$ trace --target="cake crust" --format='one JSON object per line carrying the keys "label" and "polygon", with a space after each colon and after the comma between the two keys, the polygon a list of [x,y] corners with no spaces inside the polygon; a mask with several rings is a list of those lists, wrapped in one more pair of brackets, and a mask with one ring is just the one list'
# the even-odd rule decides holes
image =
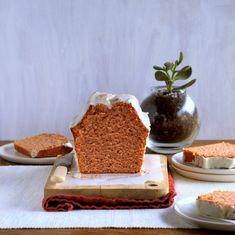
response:
{"label": "cake crust", "polygon": [[65,136],[58,134],[53,134],[44,133],[40,134],[29,137],[19,140],[14,141],[14,148],[19,152],[30,157],[42,158],[45,157],[54,157],[60,155],[64,155],[72,151],[72,147],[69,143],[68,145],[68,140]]}

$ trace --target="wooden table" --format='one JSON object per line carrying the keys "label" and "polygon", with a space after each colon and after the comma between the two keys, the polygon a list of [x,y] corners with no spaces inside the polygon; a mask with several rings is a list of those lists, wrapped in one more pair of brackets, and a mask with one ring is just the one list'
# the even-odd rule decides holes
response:
{"label": "wooden table", "polygon": [[[21,235],[25,234],[26,235],[30,234],[39,235],[49,234],[56,235],[73,235],[77,234],[82,235],[88,235],[86,234],[96,235],[100,234],[105,235],[114,234],[112,235],[120,234],[125,235],[125,234],[146,235],[184,235],[188,234],[193,235],[204,235],[209,234],[207,235],[229,234],[233,233],[226,232],[201,229],[81,229],[76,229],[6,229],[0,230],[0,234],[15,235]],[[197,145],[208,144],[217,142],[222,141],[210,140],[198,140],[192,145],[196,146]],[[9,162],[5,160],[0,157],[0,165],[16,165],[13,163]],[[12,141],[0,141],[0,145],[3,145]],[[235,140],[225,140],[230,142],[235,144]]]}

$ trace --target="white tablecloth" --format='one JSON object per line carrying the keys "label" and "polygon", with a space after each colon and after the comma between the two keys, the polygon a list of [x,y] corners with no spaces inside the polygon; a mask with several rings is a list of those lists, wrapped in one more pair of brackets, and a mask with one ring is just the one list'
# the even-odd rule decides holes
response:
{"label": "white tablecloth", "polygon": [[[0,228],[73,228],[77,227],[82,228],[99,228],[103,227],[126,228],[194,228],[176,215],[172,207],[166,209],[118,210],[83,210],[68,212],[46,212],[42,209],[41,204],[43,197],[43,188],[51,168],[50,166],[0,166]],[[176,200],[191,196],[195,196],[199,194],[218,189],[234,190],[235,183],[219,183],[205,182],[193,180],[182,177],[175,173],[174,175],[176,184],[177,195]]]}

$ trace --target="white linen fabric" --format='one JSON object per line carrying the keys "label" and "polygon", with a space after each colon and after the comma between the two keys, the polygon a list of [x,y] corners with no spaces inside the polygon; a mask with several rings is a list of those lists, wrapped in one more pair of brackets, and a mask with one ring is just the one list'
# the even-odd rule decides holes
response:
{"label": "white linen fabric", "polygon": [[[162,209],[142,209],[114,210],[80,210],[68,212],[47,212],[43,210],[42,203],[44,186],[52,166],[0,166],[0,228],[88,228],[104,228],[108,227],[119,228],[193,228],[193,226],[185,222],[175,214],[173,207]],[[199,194],[214,190],[233,190],[235,187],[235,183],[223,183],[205,182],[188,179],[174,173],[177,195],[176,200],[191,196],[196,196]]]}

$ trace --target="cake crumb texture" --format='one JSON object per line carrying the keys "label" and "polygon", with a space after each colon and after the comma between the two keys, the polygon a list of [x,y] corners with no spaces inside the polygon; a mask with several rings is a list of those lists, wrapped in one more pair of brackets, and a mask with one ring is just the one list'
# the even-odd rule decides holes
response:
{"label": "cake crumb texture", "polygon": [[199,200],[215,204],[216,205],[225,207],[228,206],[235,206],[235,191],[214,191],[214,192],[198,196],[197,199],[198,200]]}
{"label": "cake crumb texture", "polygon": [[195,158],[196,157],[202,157],[207,158],[212,157],[231,158],[235,158],[235,145],[230,143],[225,142],[221,142],[221,143],[212,144],[208,145],[192,147],[184,148],[183,153],[184,151],[184,158],[186,162],[192,162]]}
{"label": "cake crumb texture", "polygon": [[64,146],[68,143],[68,139],[64,136],[60,134],[53,134],[44,133],[36,135],[19,140],[14,141],[14,148],[19,152],[30,157],[54,157],[60,155],[64,155],[72,151],[72,147],[68,146]]}
{"label": "cake crumb texture", "polygon": [[117,102],[110,108],[102,104],[90,105],[88,110],[78,124],[70,129],[74,137],[75,149],[77,154],[79,166],[81,173],[136,173],[141,171],[145,151],[147,136],[148,138],[149,131],[141,121],[136,111],[131,104],[121,102]]}

